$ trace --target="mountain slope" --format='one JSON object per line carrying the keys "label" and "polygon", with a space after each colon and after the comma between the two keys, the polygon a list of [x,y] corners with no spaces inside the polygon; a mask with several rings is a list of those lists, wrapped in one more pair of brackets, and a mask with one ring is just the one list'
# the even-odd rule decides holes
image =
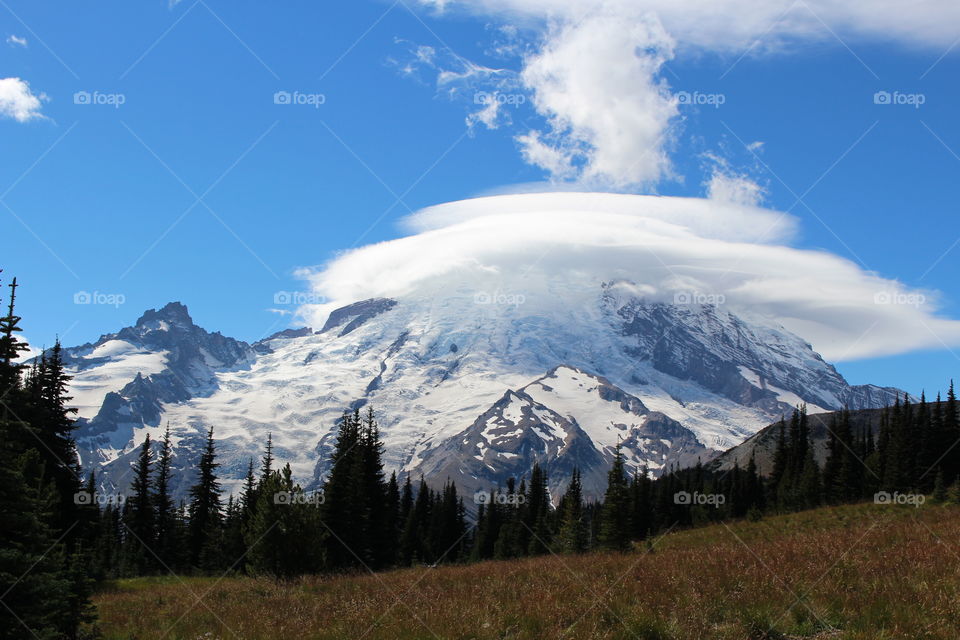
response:
{"label": "mountain slope", "polygon": [[182,468],[189,469],[207,429],[214,427],[226,488],[233,488],[272,433],[277,459],[290,463],[297,477],[308,485],[321,482],[341,412],[370,404],[379,411],[387,467],[441,482],[448,476],[471,488],[503,482],[506,476],[524,473],[535,458],[550,469],[552,488],[562,488],[574,464],[582,467],[587,494],[603,490],[606,466],[619,440],[632,468],[648,467],[654,474],[666,465],[706,459],[748,437],[802,401],[814,410],[886,405],[897,390],[851,386],[802,339],[763,319],[747,318],[719,306],[649,301],[628,282],[606,282],[541,282],[545,292],[477,291],[476,283],[419,289],[399,298],[359,301],[332,312],[320,332],[292,329],[251,345],[197,328],[179,302],[147,313],[133,326],[68,351],[83,420],[78,434],[84,463],[101,465],[104,482],[124,489],[130,456],[149,431],[155,439],[169,422]]}

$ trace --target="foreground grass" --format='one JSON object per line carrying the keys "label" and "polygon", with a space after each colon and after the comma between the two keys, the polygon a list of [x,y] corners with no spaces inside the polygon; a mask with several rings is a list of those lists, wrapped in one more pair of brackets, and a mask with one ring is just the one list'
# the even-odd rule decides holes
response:
{"label": "foreground grass", "polygon": [[241,638],[247,640],[375,638],[512,639],[575,638],[663,640],[816,638],[821,639],[957,639],[960,629],[960,507],[856,505],[672,533],[631,553],[537,558],[431,569],[417,568],[366,576],[304,578],[288,584],[252,578],[169,578],[120,581],[97,596],[101,628],[107,640],[222,639]]}

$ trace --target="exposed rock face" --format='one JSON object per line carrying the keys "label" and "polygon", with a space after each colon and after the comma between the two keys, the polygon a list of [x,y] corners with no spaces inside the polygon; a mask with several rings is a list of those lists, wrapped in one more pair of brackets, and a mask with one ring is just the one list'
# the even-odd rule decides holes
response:
{"label": "exposed rock face", "polygon": [[338,338],[347,335],[365,322],[390,309],[398,303],[394,300],[378,298],[358,302],[338,309],[331,313],[320,333],[325,333],[334,329],[340,328]]}

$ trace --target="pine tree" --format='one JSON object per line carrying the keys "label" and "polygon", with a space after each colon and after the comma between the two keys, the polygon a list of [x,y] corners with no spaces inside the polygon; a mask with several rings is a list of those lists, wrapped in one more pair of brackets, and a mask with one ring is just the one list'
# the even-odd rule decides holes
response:
{"label": "pine tree", "polygon": [[531,474],[531,480],[526,497],[525,532],[528,536],[526,551],[527,555],[537,555],[549,553],[552,534],[550,523],[551,509],[547,475],[539,464],[535,462]]}
{"label": "pine tree", "polygon": [[397,562],[398,554],[398,543],[401,530],[401,521],[400,517],[401,505],[401,500],[397,477],[395,472],[392,472],[388,483],[387,492],[387,497],[386,534],[388,538],[387,544],[390,546],[390,552],[386,558],[387,564],[392,565]]}
{"label": "pine tree", "polygon": [[822,501],[822,491],[820,481],[820,469],[814,458],[812,451],[807,447],[804,464],[800,478],[799,489],[801,500],[800,508],[812,509],[820,505]]}
{"label": "pine tree", "polygon": [[157,556],[165,569],[170,570],[174,568],[177,563],[179,540],[178,532],[176,526],[176,509],[171,492],[173,450],[170,435],[169,425],[167,425],[156,464],[156,474],[152,499],[156,532],[155,538]]}
{"label": "pine tree", "polygon": [[426,528],[429,518],[431,507],[431,493],[422,475],[417,492],[405,522],[399,543],[399,553],[402,564],[407,565],[424,560],[425,554],[423,539],[426,535]]}
{"label": "pine tree", "polygon": [[139,456],[133,466],[133,478],[130,496],[126,502],[124,514],[125,537],[124,552],[124,574],[129,575],[143,575],[152,570],[156,544],[155,535],[155,515],[152,497],[153,489],[151,479],[152,456],[151,441],[148,433],[141,447]]}
{"label": "pine tree", "polygon": [[31,637],[46,638],[74,637],[81,622],[91,617],[86,581],[75,572],[81,556],[68,557],[63,544],[55,544],[63,535],[78,535],[84,530],[75,520],[67,530],[62,528],[63,504],[75,496],[62,496],[52,479],[53,471],[37,448],[40,435],[37,424],[30,424],[23,419],[34,418],[35,404],[28,404],[32,398],[24,389],[21,373],[25,367],[16,361],[29,347],[18,339],[20,317],[15,314],[16,279],[10,286],[10,297],[6,316],[0,318],[0,592],[4,606],[0,610],[0,640]]}
{"label": "pine tree", "polygon": [[325,557],[329,569],[337,570],[351,565],[353,561],[350,550],[341,540],[351,532],[351,526],[355,520],[354,515],[355,504],[353,498],[352,476],[357,455],[356,448],[359,442],[359,414],[344,413],[340,420],[335,447],[330,459],[330,469],[324,487],[325,501],[322,512],[323,520],[329,531],[325,548]]}
{"label": "pine tree", "polygon": [[629,547],[630,539],[629,512],[629,495],[621,447],[618,443],[613,464],[608,474],[608,483],[601,512],[600,543],[602,547],[613,550],[624,550]]}
{"label": "pine tree", "polygon": [[220,499],[220,487],[215,470],[220,466],[216,461],[215,446],[212,426],[208,432],[205,449],[199,461],[199,476],[197,482],[189,491],[190,501],[189,505],[188,538],[189,561],[192,566],[207,571],[218,568],[221,563],[220,544],[222,536],[222,507]]}
{"label": "pine tree", "polygon": [[360,544],[355,546],[354,551],[360,554],[365,564],[372,569],[380,569],[392,564],[396,554],[395,541],[389,521],[388,485],[384,475],[382,458],[383,446],[373,408],[368,407],[361,430],[359,467],[356,480],[359,484],[359,496],[363,509],[358,525],[362,535]]}
{"label": "pine tree", "polygon": [[783,482],[787,471],[787,452],[786,429],[785,419],[782,416],[777,427],[777,442],[773,459],[773,467],[769,482],[771,490],[770,502],[779,504],[778,496],[779,488]]}
{"label": "pine tree", "polygon": [[19,388],[21,382],[20,375],[26,365],[17,362],[23,352],[29,351],[29,345],[19,340],[17,336],[23,330],[19,325],[21,318],[15,314],[15,302],[17,282],[15,277],[9,286],[10,290],[7,315],[0,318],[0,403],[11,392]]}
{"label": "pine tree", "polygon": [[[66,374],[62,358],[62,349],[58,339],[52,349],[43,354],[36,372],[38,379],[35,386],[36,396],[27,412],[28,419],[33,423],[39,442],[38,450],[43,460],[48,477],[53,481],[59,498],[53,516],[55,529],[67,531],[77,520],[78,512],[74,497],[81,487],[79,461],[72,433],[77,428],[73,416],[77,410],[68,406],[72,398],[68,395],[69,381],[73,378]],[[67,538],[68,546],[75,542],[76,535],[72,529]]]}
{"label": "pine tree", "polygon": [[652,486],[648,470],[645,465],[640,472],[635,473],[630,486],[631,500],[631,527],[632,537],[639,540],[648,537],[654,525]]}
{"label": "pine tree", "polygon": [[945,449],[943,451],[947,452],[942,462],[946,484],[952,484],[960,479],[960,445],[956,445],[960,437],[960,409],[954,388],[954,382],[951,380],[943,413],[943,439],[949,450]]}
{"label": "pine tree", "polygon": [[[281,471],[271,471],[267,477],[262,479],[257,494],[257,502],[251,513],[251,521],[244,538],[247,549],[247,561],[248,571],[256,575],[267,575],[283,579],[291,578],[297,575],[319,571],[323,565],[323,548],[316,543],[316,537],[323,527],[320,521],[319,498],[315,495],[307,495],[300,486],[293,483],[291,470],[288,463]],[[235,568],[239,563],[235,557],[230,563]]]}
{"label": "pine tree", "polygon": [[578,468],[574,468],[570,483],[564,496],[561,501],[562,514],[557,538],[559,550],[564,553],[580,553],[585,551],[587,542],[587,533],[584,520],[581,476]]}
{"label": "pine tree", "polygon": [[[77,621],[64,614],[70,610],[71,581],[64,568],[62,556],[54,546],[55,533],[48,524],[49,492],[36,486],[43,487],[40,457],[36,451],[17,451],[11,444],[23,438],[15,432],[30,427],[10,419],[0,418],[0,586],[4,607],[0,608],[0,640],[18,640],[31,637],[54,638],[73,627]],[[0,360],[0,370],[7,366]]]}
{"label": "pine tree", "polygon": [[272,472],[272,467],[274,461],[272,439],[272,433],[268,433],[268,437],[265,451],[261,461],[261,470],[260,475],[261,481],[269,477]]}

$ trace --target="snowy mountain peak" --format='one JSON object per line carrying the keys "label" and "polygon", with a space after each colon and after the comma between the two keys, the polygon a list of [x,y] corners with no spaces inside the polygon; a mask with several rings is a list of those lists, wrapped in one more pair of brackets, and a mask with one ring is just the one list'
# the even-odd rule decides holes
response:
{"label": "snowy mountain peak", "polygon": [[331,312],[317,333],[304,329],[281,332],[252,346],[194,326],[185,307],[177,302],[144,314],[139,324],[69,351],[75,374],[72,394],[79,399],[84,420],[78,433],[85,464],[100,464],[103,478],[125,488],[130,456],[148,431],[157,436],[168,421],[186,461],[197,454],[206,428],[215,427],[226,488],[239,484],[248,458],[260,456],[268,433],[272,433],[276,456],[307,486],[322,482],[341,413],[367,404],[378,410],[387,468],[441,482],[450,477],[468,491],[526,474],[535,460],[547,467],[552,488],[563,488],[574,466],[581,469],[587,494],[603,489],[606,469],[619,442],[630,468],[658,473],[671,464],[691,464],[739,442],[803,401],[813,410],[885,405],[897,391],[876,387],[852,387],[802,339],[766,319],[743,316],[721,305],[670,303],[651,298],[625,280],[514,278],[508,274],[496,281],[427,284],[402,296],[356,301]]}
{"label": "snowy mountain peak", "polygon": [[619,445],[630,472],[656,472],[668,465],[692,463],[698,458],[708,459],[714,454],[699,442],[694,433],[662,413],[650,411],[639,399],[601,377],[570,365],[561,365],[518,390],[509,390],[464,431],[431,448],[414,471],[428,476],[450,478],[470,491],[494,485],[504,486],[509,478],[517,479],[527,474],[535,461],[547,469],[556,495],[562,489],[574,468],[580,468],[586,494],[598,498],[605,484],[606,472]]}

